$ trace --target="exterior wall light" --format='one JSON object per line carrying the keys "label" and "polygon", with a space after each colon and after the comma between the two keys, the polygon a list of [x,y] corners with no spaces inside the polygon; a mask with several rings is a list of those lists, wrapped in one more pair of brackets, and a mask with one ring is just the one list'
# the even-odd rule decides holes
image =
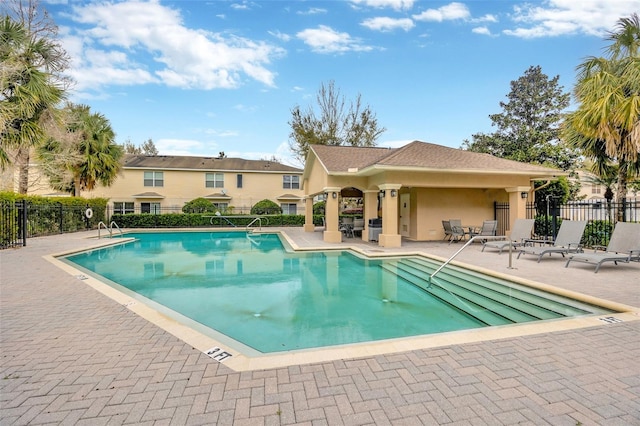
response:
{"label": "exterior wall light", "polygon": [[526,192],[521,192],[521,198],[523,199],[527,199],[528,197],[528,193]]}
{"label": "exterior wall light", "polygon": [[337,198],[337,192],[332,192],[332,198],[335,199]]}
{"label": "exterior wall light", "polygon": [[385,196],[385,190],[380,190],[380,192],[379,192],[381,197],[384,198]]}
{"label": "exterior wall light", "polygon": [[396,197],[397,193],[397,190],[393,189],[391,189],[390,193],[391,197]]}

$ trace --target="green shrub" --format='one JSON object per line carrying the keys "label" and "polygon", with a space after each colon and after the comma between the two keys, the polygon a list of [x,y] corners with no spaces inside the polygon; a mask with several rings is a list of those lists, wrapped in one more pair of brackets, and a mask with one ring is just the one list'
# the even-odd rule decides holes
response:
{"label": "green shrub", "polygon": [[324,201],[318,201],[320,202],[316,202],[313,206],[313,214],[316,215],[320,215],[324,216],[325,214],[325,210],[326,202]]}
{"label": "green shrub", "polygon": [[547,236],[557,235],[559,229],[562,222],[562,218],[556,218],[556,225],[554,233],[553,221],[553,217],[544,215],[540,215],[535,217],[534,230],[534,234],[540,236],[549,235]]}
{"label": "green shrub", "polygon": [[183,213],[206,213],[210,212],[212,213],[216,211],[216,207],[214,205],[210,200],[201,197],[190,201],[185,204],[182,209]]}
{"label": "green shrub", "polygon": [[[214,215],[190,214],[182,214],[178,213],[170,214],[148,214],[114,214],[111,218],[121,229],[128,228],[161,228],[184,227],[235,227],[243,229],[252,222],[255,218],[241,215],[237,216],[229,215],[223,217],[219,217]],[[304,225],[305,215],[284,215],[279,214],[275,215],[261,215],[262,227],[299,227]],[[314,222],[317,226],[322,224],[322,216],[314,216]],[[251,227],[257,227],[260,223],[254,222]]]}
{"label": "green shrub", "polygon": [[[0,201],[10,203],[25,200],[28,207],[27,212],[28,222],[27,235],[31,237],[96,228],[99,222],[106,222],[106,208],[108,200],[103,198],[93,198],[87,199],[79,197],[48,197],[18,194],[11,192],[0,192]],[[89,207],[93,213],[91,218],[86,218],[85,213]]]}
{"label": "green shrub", "polygon": [[613,231],[614,226],[611,222],[602,220],[593,220],[588,223],[583,234],[582,242],[586,247],[603,246],[608,245],[610,237]]}
{"label": "green shrub", "polygon": [[265,200],[260,201],[254,205],[251,209],[251,214],[254,215],[282,214],[282,210],[280,206],[274,202],[268,199],[263,199]]}

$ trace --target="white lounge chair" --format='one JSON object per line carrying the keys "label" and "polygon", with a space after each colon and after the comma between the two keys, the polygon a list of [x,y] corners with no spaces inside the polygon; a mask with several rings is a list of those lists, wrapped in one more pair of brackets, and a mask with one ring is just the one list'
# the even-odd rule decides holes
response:
{"label": "white lounge chair", "polygon": [[617,222],[608,245],[604,251],[595,251],[591,253],[577,253],[570,256],[564,267],[568,267],[570,262],[575,261],[596,264],[595,273],[597,273],[601,265],[605,262],[613,262],[617,265],[620,262],[627,263],[633,260],[640,260],[640,223]]}
{"label": "white lounge chair", "polygon": [[[564,258],[565,254],[580,252],[581,248],[580,243],[587,221],[581,221],[563,220],[556,238],[552,245],[540,246],[524,246],[519,249],[518,259],[523,254],[532,254],[538,256],[538,264],[544,255],[547,254],[560,253]],[[548,243],[543,241],[543,244]]]}
{"label": "white lounge chair", "polygon": [[486,247],[498,249],[501,254],[503,250],[511,245],[513,247],[518,247],[523,245],[525,239],[530,239],[534,224],[534,219],[516,219],[511,233],[507,240],[489,241],[483,243],[482,251],[484,251]]}

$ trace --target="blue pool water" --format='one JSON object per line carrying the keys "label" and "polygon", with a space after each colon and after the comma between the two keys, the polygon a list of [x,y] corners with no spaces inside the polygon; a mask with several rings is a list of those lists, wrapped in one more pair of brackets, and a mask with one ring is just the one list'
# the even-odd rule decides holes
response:
{"label": "blue pool water", "polygon": [[[260,352],[267,353],[403,337],[569,316],[590,314],[604,310],[546,294],[545,302],[528,302],[537,297],[513,284],[506,284],[455,268],[446,268],[430,286],[425,277],[439,265],[423,259],[366,259],[346,251],[305,252],[297,253],[286,251],[277,234],[247,234],[242,232],[162,232],[126,234],[135,241],[69,256],[64,259],[89,273],[101,276],[137,294],[164,306]],[[517,307],[494,307],[502,299]],[[507,285],[507,291],[491,287]],[[475,282],[484,283],[480,292]],[[479,300],[479,293],[490,302]],[[527,293],[522,296],[513,296],[519,292]],[[450,280],[456,288],[448,287]]]}

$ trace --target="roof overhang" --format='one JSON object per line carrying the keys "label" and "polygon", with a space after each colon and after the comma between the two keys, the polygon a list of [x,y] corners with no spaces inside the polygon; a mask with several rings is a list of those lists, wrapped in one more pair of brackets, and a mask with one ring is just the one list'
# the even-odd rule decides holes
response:
{"label": "roof overhang", "polygon": [[276,198],[277,200],[290,201],[299,201],[303,198],[302,197],[291,194],[284,194],[277,197]]}
{"label": "roof overhang", "polygon": [[216,193],[208,195],[207,195],[202,198],[208,199],[221,200],[231,200],[232,197],[231,197],[225,193]]}
{"label": "roof overhang", "polygon": [[163,199],[166,197],[162,195],[155,192],[144,192],[146,193],[135,194],[131,197],[138,199],[142,198],[147,199]]}
{"label": "roof overhang", "polygon": [[383,165],[373,165],[362,169],[355,168],[345,172],[344,171],[334,172],[329,171],[328,174],[332,176],[357,176],[361,177],[372,176],[380,173],[389,172],[435,173],[442,174],[458,174],[471,175],[475,174],[490,175],[508,175],[529,176],[531,180],[554,179],[561,176],[568,176],[570,173],[559,170],[551,170],[547,172],[539,170],[525,170],[483,169],[446,169],[438,168],[416,167],[391,166]]}

